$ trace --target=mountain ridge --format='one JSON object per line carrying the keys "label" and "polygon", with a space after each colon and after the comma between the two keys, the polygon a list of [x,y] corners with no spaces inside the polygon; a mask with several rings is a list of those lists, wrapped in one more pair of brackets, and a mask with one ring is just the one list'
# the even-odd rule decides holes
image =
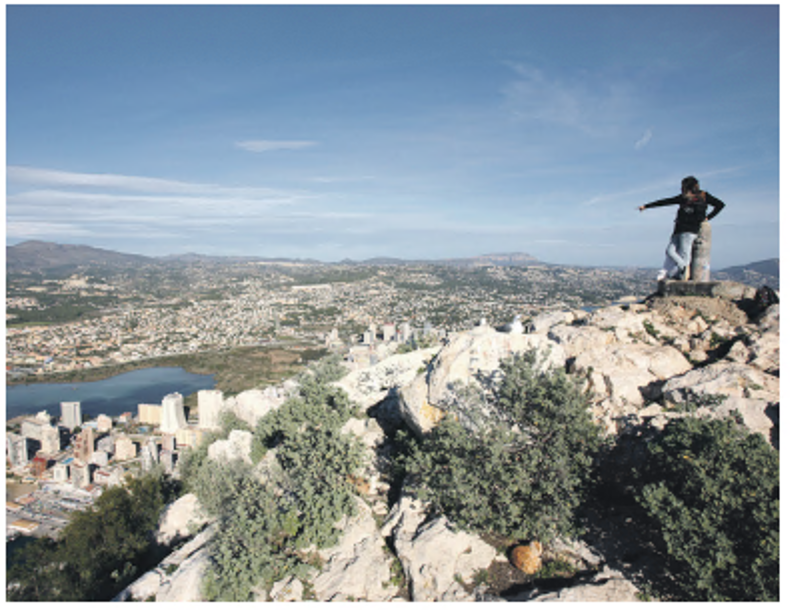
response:
{"label": "mountain ridge", "polygon": [[[332,266],[337,265],[370,265],[374,266],[397,265],[430,264],[463,267],[490,266],[520,266],[539,265],[577,267],[582,265],[566,265],[544,262],[529,254],[520,252],[492,253],[469,257],[434,259],[403,259],[395,257],[375,257],[357,261],[348,258],[335,262],[324,262],[313,259],[278,257],[207,255],[196,253],[173,254],[155,257],[126,253],[84,245],[62,244],[40,240],[30,240],[6,247],[6,272],[42,271],[72,266],[76,268],[93,265],[139,266],[147,264],[192,263],[226,264],[235,263],[303,264]],[[712,272],[714,276],[741,281],[751,273],[779,278],[779,258],[773,258],[729,267]],[[613,268],[610,264],[599,268]]]}

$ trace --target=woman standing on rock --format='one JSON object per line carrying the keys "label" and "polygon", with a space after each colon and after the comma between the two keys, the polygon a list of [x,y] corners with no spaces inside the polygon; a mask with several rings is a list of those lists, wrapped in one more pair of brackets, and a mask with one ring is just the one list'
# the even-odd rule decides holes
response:
{"label": "woman standing on rock", "polygon": [[[723,202],[709,193],[700,190],[696,177],[690,176],[682,180],[680,195],[655,201],[638,207],[640,212],[646,209],[671,205],[679,205],[672,236],[666,251],[666,258],[663,269],[659,272],[658,281],[664,280],[668,275],[672,279],[687,279],[691,260],[692,246],[700,230],[702,222],[713,218],[726,206]],[[707,209],[708,205],[714,206],[712,212],[707,216]]]}

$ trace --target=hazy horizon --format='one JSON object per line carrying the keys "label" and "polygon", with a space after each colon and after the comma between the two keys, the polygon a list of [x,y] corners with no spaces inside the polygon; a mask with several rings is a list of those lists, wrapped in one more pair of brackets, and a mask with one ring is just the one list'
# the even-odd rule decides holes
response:
{"label": "hazy horizon", "polygon": [[[352,259],[348,257],[332,260],[312,259],[308,257],[282,257],[262,255],[231,254],[227,255],[217,254],[207,254],[197,251],[159,255],[150,255],[81,244],[65,244],[43,240],[21,240],[14,243],[7,243],[7,247],[19,245],[26,242],[41,242],[78,247],[85,246],[114,252],[119,254],[150,257],[156,259],[185,256],[243,258],[256,258],[272,260],[314,261],[321,264],[341,264],[346,261],[350,261],[354,263],[380,259],[388,259],[400,261],[404,263],[436,262],[465,259],[506,256],[525,256],[530,257],[538,263],[558,266],[602,268],[610,267],[615,268],[631,268],[650,269],[654,266],[621,264],[605,265],[587,265],[583,263],[572,264],[540,259],[527,252],[487,252],[461,257],[440,256],[435,258],[411,259],[383,256],[373,256],[362,259]],[[737,267],[760,263],[772,260],[779,260],[779,256],[750,261],[746,261],[725,266],[713,267],[711,271],[716,271],[730,267]]]}

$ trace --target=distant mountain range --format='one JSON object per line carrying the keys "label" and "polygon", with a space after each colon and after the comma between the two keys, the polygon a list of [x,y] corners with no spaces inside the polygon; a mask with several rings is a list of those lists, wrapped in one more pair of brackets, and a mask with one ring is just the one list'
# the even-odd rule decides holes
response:
{"label": "distant mountain range", "polygon": [[126,254],[82,245],[75,245],[59,244],[51,242],[33,240],[6,247],[6,264],[7,272],[33,271],[45,271],[65,267],[79,267],[96,265],[109,266],[137,266],[155,261],[153,259],[139,255]]}
{"label": "distant mountain range", "polygon": [[[316,264],[333,264],[310,259],[299,259],[229,256],[212,256],[193,253],[155,257],[120,253],[104,249],[81,245],[71,245],[35,240],[31,240],[12,246],[7,246],[6,268],[8,272],[32,271],[48,271],[70,267],[107,266],[134,267],[147,264],[192,263],[224,264],[254,262]],[[475,266],[486,265],[509,266],[521,266],[540,262],[531,255],[520,253],[509,253],[505,254],[489,254],[467,258],[432,260],[409,260],[383,257],[367,259],[362,261],[344,260],[338,264],[355,265],[400,265],[424,263],[443,264],[455,266]]]}
{"label": "distant mountain range", "polygon": [[[156,257],[128,254],[82,245],[71,245],[35,240],[23,242],[6,248],[6,272],[37,272],[74,269],[92,266],[137,267],[144,265],[178,263],[184,264],[201,263],[226,264],[252,262],[314,264],[332,264],[309,259],[297,259],[227,256],[209,256],[194,253]],[[400,265],[426,263],[463,267],[486,266],[523,266],[543,263],[531,255],[523,253],[504,253],[500,254],[488,254],[474,257],[432,260],[408,260],[384,257],[367,259],[362,261],[343,260],[339,264],[354,265]],[[714,272],[713,279],[727,279],[753,285],[755,278],[764,277],[775,278],[778,286],[779,272],[779,259],[775,258],[744,265],[731,267]]]}
{"label": "distant mountain range", "polygon": [[712,273],[713,279],[726,279],[750,285],[755,284],[751,280],[756,277],[767,276],[771,278],[776,278],[777,284],[780,276],[779,259],[774,258],[739,266],[729,267]]}

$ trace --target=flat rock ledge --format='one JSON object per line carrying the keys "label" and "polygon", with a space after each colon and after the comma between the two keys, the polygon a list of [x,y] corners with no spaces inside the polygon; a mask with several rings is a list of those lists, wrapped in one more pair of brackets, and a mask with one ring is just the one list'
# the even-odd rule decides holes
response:
{"label": "flat rock ledge", "polygon": [[750,299],[754,298],[757,290],[752,287],[730,281],[712,281],[708,282],[692,281],[663,280],[658,283],[658,296],[698,296],[715,298],[716,297],[733,300]]}

